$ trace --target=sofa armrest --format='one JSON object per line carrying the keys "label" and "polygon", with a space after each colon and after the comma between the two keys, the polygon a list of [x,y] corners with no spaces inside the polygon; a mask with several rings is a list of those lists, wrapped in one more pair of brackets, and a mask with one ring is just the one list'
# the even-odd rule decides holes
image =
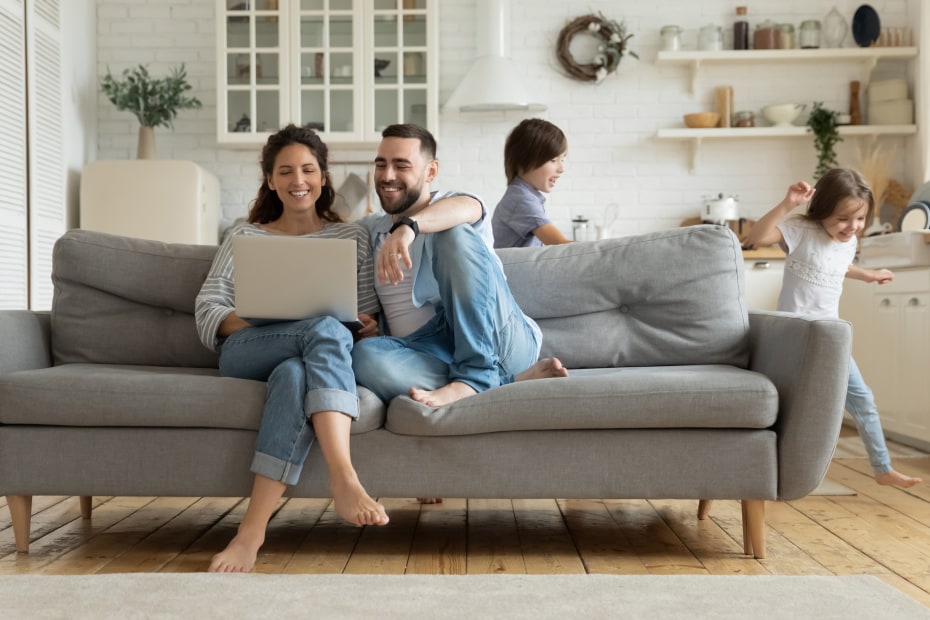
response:
{"label": "sofa armrest", "polygon": [[843,415],[848,379],[852,332],[850,323],[839,319],[818,319],[776,312],[750,312],[750,369],[766,375],[776,386],[779,396],[779,413],[774,428],[778,435],[779,498],[784,500],[797,499],[808,494],[819,484],[826,472],[834,453]]}
{"label": "sofa armrest", "polygon": [[50,313],[25,310],[0,310],[0,375],[18,371],[50,367],[52,363]]}

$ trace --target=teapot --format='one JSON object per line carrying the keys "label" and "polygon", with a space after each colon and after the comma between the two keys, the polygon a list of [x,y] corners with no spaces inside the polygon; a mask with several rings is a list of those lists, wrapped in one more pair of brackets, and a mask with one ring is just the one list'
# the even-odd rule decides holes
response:
{"label": "teapot", "polygon": [[704,196],[705,203],[702,210],[701,218],[703,222],[721,225],[726,225],[728,220],[739,220],[738,207],[738,196],[732,195],[725,197],[723,193],[720,193],[716,196],[710,197]]}

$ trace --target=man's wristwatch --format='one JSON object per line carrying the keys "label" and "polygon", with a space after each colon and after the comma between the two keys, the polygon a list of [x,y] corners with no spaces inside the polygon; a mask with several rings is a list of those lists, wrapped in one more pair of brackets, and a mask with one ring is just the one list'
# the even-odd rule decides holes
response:
{"label": "man's wristwatch", "polygon": [[418,222],[406,216],[402,216],[393,224],[388,233],[392,233],[399,227],[405,225],[409,227],[414,233],[414,239],[419,235],[419,229]]}

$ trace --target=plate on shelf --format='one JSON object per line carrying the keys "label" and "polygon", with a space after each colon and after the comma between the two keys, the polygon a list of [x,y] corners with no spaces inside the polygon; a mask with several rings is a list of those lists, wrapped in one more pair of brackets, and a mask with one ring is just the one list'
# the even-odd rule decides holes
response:
{"label": "plate on shelf", "polygon": [[852,30],[853,36],[857,44],[861,47],[869,47],[880,37],[881,25],[879,17],[874,8],[867,4],[862,4],[855,12],[852,24]]}

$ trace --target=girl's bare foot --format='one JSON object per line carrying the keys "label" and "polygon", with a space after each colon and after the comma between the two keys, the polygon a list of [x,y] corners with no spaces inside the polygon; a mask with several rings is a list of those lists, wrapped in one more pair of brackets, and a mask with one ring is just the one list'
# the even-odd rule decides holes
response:
{"label": "girl's bare foot", "polygon": [[562,364],[558,358],[553,357],[551,358],[542,358],[530,367],[515,376],[514,381],[520,381],[545,378],[559,378],[568,376],[568,371]]}
{"label": "girl's bare foot", "polygon": [[908,476],[893,470],[875,476],[874,478],[877,483],[881,485],[896,486],[902,488],[909,488],[923,481],[922,478]]}
{"label": "girl's bare foot", "polygon": [[255,533],[240,527],[239,531],[223,551],[213,556],[207,572],[236,573],[243,573],[252,572],[257,558],[257,553],[264,541],[264,530]]}
{"label": "girl's bare foot", "polygon": [[434,407],[439,407],[478,393],[475,389],[464,383],[458,381],[454,381],[444,386],[432,391],[410,388],[409,393],[411,398],[416,401]]}
{"label": "girl's bare foot", "polygon": [[359,526],[366,525],[385,525],[390,521],[383,506],[368,495],[357,479],[347,480],[331,481],[330,485],[333,498],[335,511],[345,520],[351,524]]}

